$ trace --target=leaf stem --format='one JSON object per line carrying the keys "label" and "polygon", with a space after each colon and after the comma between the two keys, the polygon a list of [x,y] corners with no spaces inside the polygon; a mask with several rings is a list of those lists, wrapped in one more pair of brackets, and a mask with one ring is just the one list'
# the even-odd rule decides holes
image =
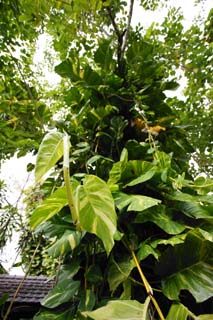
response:
{"label": "leaf stem", "polygon": [[67,195],[68,203],[71,212],[73,223],[77,225],[78,223],[78,213],[75,204],[73,193],[71,187],[70,181],[69,166],[69,148],[70,144],[69,140],[69,136],[66,134],[64,137],[64,156],[63,169],[64,181]]}
{"label": "leaf stem", "polygon": [[161,320],[165,320],[165,319],[161,310],[156,300],[153,295],[153,291],[152,288],[146,278],[142,270],[138,260],[136,256],[134,251],[133,251],[131,247],[129,247],[131,253],[134,261],[135,263],[142,280],[142,282],[143,282],[148,295],[150,298]]}

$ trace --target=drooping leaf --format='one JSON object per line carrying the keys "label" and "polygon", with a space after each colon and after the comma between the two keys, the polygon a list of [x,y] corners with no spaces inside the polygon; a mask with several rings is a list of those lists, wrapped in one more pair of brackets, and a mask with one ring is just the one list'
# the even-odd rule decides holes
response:
{"label": "drooping leaf", "polygon": [[83,185],[80,186],[77,193],[78,194],[79,212],[79,218],[81,227],[88,232],[92,233],[98,236],[102,241],[104,245],[106,252],[109,254],[114,244],[114,237],[116,232],[117,226],[116,228],[117,223],[116,220],[117,218],[114,205],[114,201],[108,186],[104,181],[97,177],[93,175],[87,175],[83,181]]}
{"label": "drooping leaf", "polygon": [[136,216],[135,222],[139,223],[143,223],[149,221],[153,222],[154,223],[169,234],[178,234],[185,230],[185,225],[177,221],[173,220],[172,214],[164,205],[160,205],[155,208],[141,212]]}
{"label": "drooping leaf", "polygon": [[48,294],[41,302],[41,305],[48,308],[54,308],[58,306],[63,303],[67,302],[76,294],[78,290],[80,285],[80,281],[73,281],[72,279],[66,280],[68,279],[63,279],[65,280],[60,281]]}
{"label": "drooping leaf", "polygon": [[49,219],[59,212],[63,207],[67,205],[68,201],[67,200],[66,190],[64,187],[60,187],[50,196],[46,199],[40,204],[38,206],[33,212],[30,219],[30,225],[32,229],[33,229],[42,222],[43,222]]}
{"label": "drooping leaf", "polygon": [[122,320],[126,319],[130,320],[138,320],[136,319],[145,320],[149,320],[148,309],[150,298],[147,298],[144,304],[142,304],[135,300],[119,300],[111,301],[105,306],[95,310],[96,311],[85,312],[81,313],[85,316],[87,316],[95,320]]}
{"label": "drooping leaf", "polygon": [[65,254],[76,248],[80,242],[82,235],[82,233],[78,231],[70,230],[66,230],[64,234],[49,248],[48,249],[48,253],[54,257],[55,258]]}
{"label": "drooping leaf", "polygon": [[126,280],[127,280],[131,272],[135,266],[134,261],[128,256],[123,259],[121,260],[123,261],[116,262],[114,258],[111,259],[111,261],[108,273],[108,281],[110,289],[111,292],[115,291],[120,284]]}
{"label": "drooping leaf", "polygon": [[186,289],[194,296],[197,302],[202,302],[204,301],[213,295],[213,285],[212,276],[213,268],[212,264],[213,258],[211,243],[203,238],[199,233],[189,232],[184,243],[168,249],[163,253],[159,262],[156,266],[156,272],[163,277],[162,285],[164,294],[170,299],[174,300],[178,300],[178,298],[180,291]]}
{"label": "drooping leaf", "polygon": [[115,201],[115,203],[119,210],[121,210],[126,207],[128,211],[142,211],[151,207],[154,206],[159,205],[157,204],[161,203],[161,200],[145,196],[141,195],[130,195],[120,192],[116,192],[113,194]]}
{"label": "drooping leaf", "polygon": [[36,182],[39,182],[42,177],[53,167],[62,156],[63,154],[63,134],[59,132],[49,132],[44,138],[39,148],[35,167],[35,178]]}

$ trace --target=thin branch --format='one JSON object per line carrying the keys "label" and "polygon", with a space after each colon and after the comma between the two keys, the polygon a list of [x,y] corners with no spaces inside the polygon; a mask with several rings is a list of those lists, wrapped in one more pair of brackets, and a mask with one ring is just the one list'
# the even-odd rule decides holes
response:
{"label": "thin branch", "polygon": [[106,9],[111,21],[116,34],[118,39],[119,44],[121,44],[122,40],[122,37],[119,29],[116,23],[114,18],[110,7],[108,6],[107,5]]}
{"label": "thin branch", "polygon": [[124,35],[123,42],[122,40],[121,53],[121,59],[122,59],[126,48],[129,35],[129,32],[130,30],[132,17],[134,4],[134,0],[131,0],[130,5],[128,17],[128,21],[126,31]]}
{"label": "thin branch", "polygon": [[35,257],[38,249],[41,243],[41,240],[40,240],[37,245],[34,252],[29,264],[28,268],[23,278],[19,284],[10,303],[10,304],[4,317],[3,320],[7,320],[10,313],[13,305],[23,285],[27,277],[30,270]]}

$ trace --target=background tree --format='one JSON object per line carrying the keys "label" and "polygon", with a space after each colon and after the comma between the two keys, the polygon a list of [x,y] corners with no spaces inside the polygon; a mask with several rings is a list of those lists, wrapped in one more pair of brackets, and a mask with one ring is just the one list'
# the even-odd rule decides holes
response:
{"label": "background tree", "polygon": [[[208,124],[210,109],[206,103],[202,106],[203,94],[209,97],[210,70],[205,67],[205,77],[198,68],[196,82],[192,82],[192,74],[187,71],[188,59],[190,54],[193,71],[197,62],[193,53],[194,48],[210,57],[211,47],[206,39],[198,49],[197,40],[208,34],[208,21],[204,31],[197,34],[197,28],[193,27],[184,33],[181,23],[181,17],[177,11],[172,10],[161,26],[151,26],[146,32],[138,26],[132,29],[131,20],[134,0],[128,6],[122,1],[81,0],[68,2],[62,1],[43,1],[32,3],[25,1],[6,1],[2,3],[7,13],[6,23],[15,24],[16,33],[8,32],[10,51],[5,48],[4,59],[9,59],[11,65],[16,66],[15,85],[20,83],[13,91],[4,89],[10,100],[22,89],[21,104],[26,95],[28,100],[21,118],[17,103],[12,108],[6,107],[3,134],[15,139],[19,126],[30,135],[30,148],[26,140],[18,139],[16,148],[9,149],[6,143],[1,147],[5,156],[10,155],[17,150],[38,152],[35,170],[37,190],[33,192],[36,199],[29,206],[30,225],[44,239],[52,242],[48,249],[49,254],[60,261],[57,277],[58,283],[42,303],[49,310],[43,311],[34,318],[38,320],[55,316],[63,318],[78,319],[84,318],[103,319],[112,317],[116,319],[136,318],[141,319],[172,319],[179,314],[184,318],[205,319],[210,315],[197,316],[204,313],[212,313],[210,299],[212,295],[212,197],[208,194],[212,189],[212,182],[209,177],[200,177],[193,179],[189,167],[189,161],[196,147],[199,156],[198,143],[193,132],[191,116],[197,113],[197,102],[203,112],[202,123]],[[19,31],[26,47],[31,49],[26,61],[32,60],[33,48],[26,42],[37,38],[39,33],[45,32],[52,36],[53,45],[61,61],[54,69],[63,79],[56,90],[46,93],[32,75],[26,71],[10,52],[16,50],[20,43],[14,43],[18,37]],[[176,72],[181,66],[189,80],[185,103],[175,98],[166,99],[165,91],[177,88]],[[50,310],[66,302],[64,313],[59,315]],[[209,150],[209,142],[205,136],[199,150]],[[156,7],[156,2],[141,1],[141,5]],[[205,85],[200,92],[196,90],[203,78]],[[44,181],[44,175],[53,167],[51,174]],[[3,48],[6,39],[7,33],[1,37]],[[206,64],[199,54],[199,63]],[[11,66],[7,74],[13,74]],[[201,169],[207,171],[209,164]]]}

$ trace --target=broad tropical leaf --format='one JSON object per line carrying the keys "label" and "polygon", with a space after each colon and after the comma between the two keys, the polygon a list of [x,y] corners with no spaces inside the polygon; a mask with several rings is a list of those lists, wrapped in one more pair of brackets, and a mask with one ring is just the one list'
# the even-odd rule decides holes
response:
{"label": "broad tropical leaf", "polygon": [[60,187],[50,196],[46,199],[34,210],[30,219],[30,225],[32,229],[33,229],[42,222],[43,222],[49,219],[59,212],[68,202],[67,199],[66,191],[64,187]]}
{"label": "broad tropical leaf", "polygon": [[213,256],[211,244],[210,242],[205,240],[199,233],[191,232],[187,235],[185,242],[174,247],[167,249],[165,253],[164,252],[156,268],[157,273],[163,277],[162,285],[164,294],[170,299],[174,300],[178,300],[178,298],[180,291],[186,289],[194,296],[197,302],[202,302],[204,301],[213,295],[213,283],[212,278],[213,268],[212,264]]}
{"label": "broad tropical leaf", "polygon": [[138,214],[134,222],[141,223],[149,221],[150,221],[154,223],[169,234],[173,234],[175,235],[180,233],[185,230],[185,225],[179,222],[172,219],[173,217],[171,212],[163,205],[160,205],[155,208],[153,208],[149,210],[143,211]]}
{"label": "broad tropical leaf", "polygon": [[116,192],[113,194],[115,201],[115,203],[119,210],[121,210],[126,207],[128,207],[127,210],[130,211],[142,211],[151,207],[154,206],[159,205],[157,204],[161,203],[161,200],[145,196],[141,195],[130,195],[120,192]]}
{"label": "broad tropical leaf", "polygon": [[108,186],[104,181],[97,177],[92,175],[87,175],[83,181],[83,185],[79,186],[76,195],[78,195],[79,211],[79,218],[81,227],[86,231],[94,234],[98,236],[102,241],[104,245],[106,251],[109,255],[109,253],[114,245],[114,237],[116,233],[117,224],[116,220],[117,218],[114,205],[114,201]]}
{"label": "broad tropical leaf", "polygon": [[63,134],[59,132],[49,132],[44,138],[39,148],[39,149],[36,161],[35,170],[35,178],[36,182],[39,182],[42,177],[51,169],[62,156],[63,154]]}
{"label": "broad tropical leaf", "polygon": [[77,292],[80,285],[80,281],[76,281],[64,279],[65,280],[60,281],[48,294],[41,302],[41,305],[48,308],[54,308],[65,302],[69,301]]}
{"label": "broad tropical leaf", "polygon": [[135,300],[119,300],[111,301],[105,306],[95,310],[96,311],[85,312],[81,313],[85,316],[87,316],[95,320],[122,320],[126,319],[130,320],[138,320],[136,319],[144,320],[148,320],[149,318],[148,312],[148,308],[150,300],[151,299],[147,298],[144,304],[142,304]]}

